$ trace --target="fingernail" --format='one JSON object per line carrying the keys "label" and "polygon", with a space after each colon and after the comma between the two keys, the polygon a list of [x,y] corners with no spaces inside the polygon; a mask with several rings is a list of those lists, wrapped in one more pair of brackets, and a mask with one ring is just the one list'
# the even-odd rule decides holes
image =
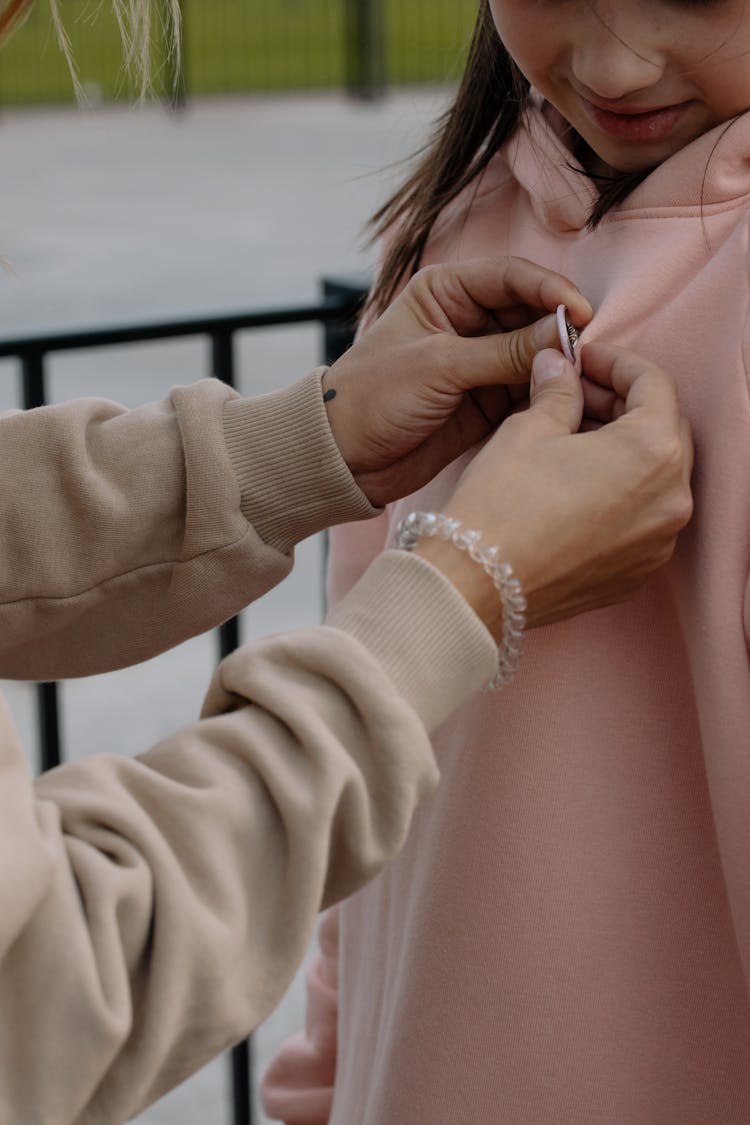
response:
{"label": "fingernail", "polygon": [[562,377],[566,372],[565,360],[561,353],[552,349],[547,349],[538,353],[533,362],[532,373],[534,382],[537,386],[549,380]]}

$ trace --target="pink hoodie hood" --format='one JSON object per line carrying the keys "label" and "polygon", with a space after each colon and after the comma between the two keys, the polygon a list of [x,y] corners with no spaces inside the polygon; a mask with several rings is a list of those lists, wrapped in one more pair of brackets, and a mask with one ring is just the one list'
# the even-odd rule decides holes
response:
{"label": "pink hoodie hood", "polygon": [[[700,211],[710,215],[714,209],[733,205],[750,194],[750,117],[748,113],[701,136],[652,172],[616,210],[617,221],[628,216]],[[507,171],[510,166],[514,180],[527,194],[536,218],[550,233],[571,234],[584,231],[592,208],[598,197],[596,187],[567,147],[556,124],[557,114],[534,97],[524,114],[524,122],[496,163]]]}

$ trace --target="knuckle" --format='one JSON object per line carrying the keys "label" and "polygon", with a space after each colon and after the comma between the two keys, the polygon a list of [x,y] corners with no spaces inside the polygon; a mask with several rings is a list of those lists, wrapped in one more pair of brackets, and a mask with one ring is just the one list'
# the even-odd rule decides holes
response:
{"label": "knuckle", "polygon": [[416,299],[424,298],[429,294],[434,292],[440,283],[439,267],[432,265],[422,267],[411,276],[404,290],[404,294],[410,295]]}
{"label": "knuckle", "polygon": [[681,474],[684,466],[684,453],[681,440],[677,433],[662,434],[654,440],[654,453],[656,462],[660,465],[663,472],[667,474]]}
{"label": "knuckle", "polygon": [[684,445],[678,432],[661,428],[657,430],[652,429],[642,437],[638,454],[646,476],[662,482],[663,488],[681,486],[686,474],[687,463]]}
{"label": "knuckle", "polygon": [[409,282],[410,285],[428,279],[435,271],[437,267],[433,264],[429,265],[421,265],[412,275]]}
{"label": "knuckle", "polygon": [[651,434],[641,449],[646,480],[651,480],[652,495],[658,512],[658,525],[662,533],[670,538],[670,558],[674,547],[674,539],[689,522],[693,515],[694,503],[689,481],[690,469],[688,452],[679,432],[661,430]]}
{"label": "knuckle", "polygon": [[529,373],[530,365],[524,344],[526,335],[521,331],[516,331],[497,336],[498,360],[501,374],[510,373],[517,375],[524,375]]}
{"label": "knuckle", "polygon": [[462,352],[458,338],[442,334],[432,339],[435,346],[431,349],[431,368],[433,375],[439,384],[453,383],[460,377],[462,362]]}
{"label": "knuckle", "polygon": [[694,504],[692,494],[688,487],[682,485],[675,489],[668,506],[664,523],[666,531],[675,538],[679,533],[690,521],[693,514]]}
{"label": "knuckle", "polygon": [[418,281],[422,284],[431,285],[441,273],[441,267],[435,264],[423,266],[413,275],[412,281]]}
{"label": "knuckle", "polygon": [[689,523],[692,518],[694,510],[694,501],[691,490],[687,487],[684,487],[676,506],[675,517],[680,530]]}
{"label": "knuckle", "polygon": [[425,370],[429,372],[429,380],[432,387],[453,392],[464,389],[469,378],[470,366],[467,355],[463,347],[461,338],[448,336],[442,333],[433,337],[424,356]]}

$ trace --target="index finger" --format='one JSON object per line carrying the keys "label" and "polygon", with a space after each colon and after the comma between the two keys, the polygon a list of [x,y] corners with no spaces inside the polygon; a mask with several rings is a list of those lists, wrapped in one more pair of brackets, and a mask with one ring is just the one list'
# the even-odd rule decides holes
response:
{"label": "index finger", "polygon": [[624,409],[616,412],[622,416],[641,410],[646,410],[676,422],[680,415],[679,405],[675,380],[655,364],[632,351],[613,345],[600,342],[593,342],[583,346],[581,356],[585,377],[603,390],[602,401],[608,392],[624,403]]}
{"label": "index finger", "polygon": [[628,350],[610,344],[592,343],[582,348],[582,359],[587,377],[596,382],[603,388],[610,388],[614,398],[612,413],[614,421],[600,429],[600,433],[625,427],[639,426],[642,435],[649,432],[662,440],[671,434],[677,443],[674,447],[679,453],[683,477],[688,483],[692,472],[694,451],[690,426],[680,410],[675,380],[655,364]]}
{"label": "index finger", "polygon": [[[514,319],[513,328],[519,325],[519,309],[524,307],[553,313],[561,303],[567,306],[570,319],[578,327],[584,327],[593,317],[593,309],[577,287],[566,277],[528,260],[515,257],[481,258],[432,268],[431,288],[456,327],[472,306],[495,315],[496,324],[488,317],[483,325],[473,324],[469,330],[488,330],[504,324],[504,313]],[[446,302],[452,306],[452,313],[448,308]]]}

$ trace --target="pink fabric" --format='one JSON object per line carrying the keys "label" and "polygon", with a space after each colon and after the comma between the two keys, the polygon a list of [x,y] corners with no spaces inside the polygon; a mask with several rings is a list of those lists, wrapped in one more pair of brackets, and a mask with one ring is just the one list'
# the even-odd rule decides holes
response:
{"label": "pink fabric", "polygon": [[338,968],[338,907],[333,907],[323,917],[318,936],[318,949],[306,975],[308,1004],[305,1031],[290,1038],[265,1074],[262,1091],[265,1110],[272,1117],[282,1117],[291,1125],[325,1125],[330,1115],[335,1077]]}
{"label": "pink fabric", "polygon": [[[634,348],[675,373],[696,440],[695,515],[670,565],[629,602],[530,634],[518,682],[501,693],[479,696],[439,730],[435,744],[443,782],[418,813],[404,853],[373,883],[342,905],[340,915],[338,1053],[331,1125],[718,1125],[745,1125],[750,1119],[750,677],[747,636],[750,629],[750,395],[748,391],[748,216],[750,212],[750,114],[701,138],[656,170],[593,234],[584,227],[593,190],[536,108],[527,127],[491,165],[469,210],[462,201],[444,218],[427,251],[426,262],[488,254],[520,253],[573,277],[597,310],[583,340],[601,338]],[[352,524],[334,534],[332,575],[337,594],[352,580],[352,558],[364,567],[372,531]],[[460,463],[389,511],[390,526],[414,507],[440,508],[460,471]]]}

